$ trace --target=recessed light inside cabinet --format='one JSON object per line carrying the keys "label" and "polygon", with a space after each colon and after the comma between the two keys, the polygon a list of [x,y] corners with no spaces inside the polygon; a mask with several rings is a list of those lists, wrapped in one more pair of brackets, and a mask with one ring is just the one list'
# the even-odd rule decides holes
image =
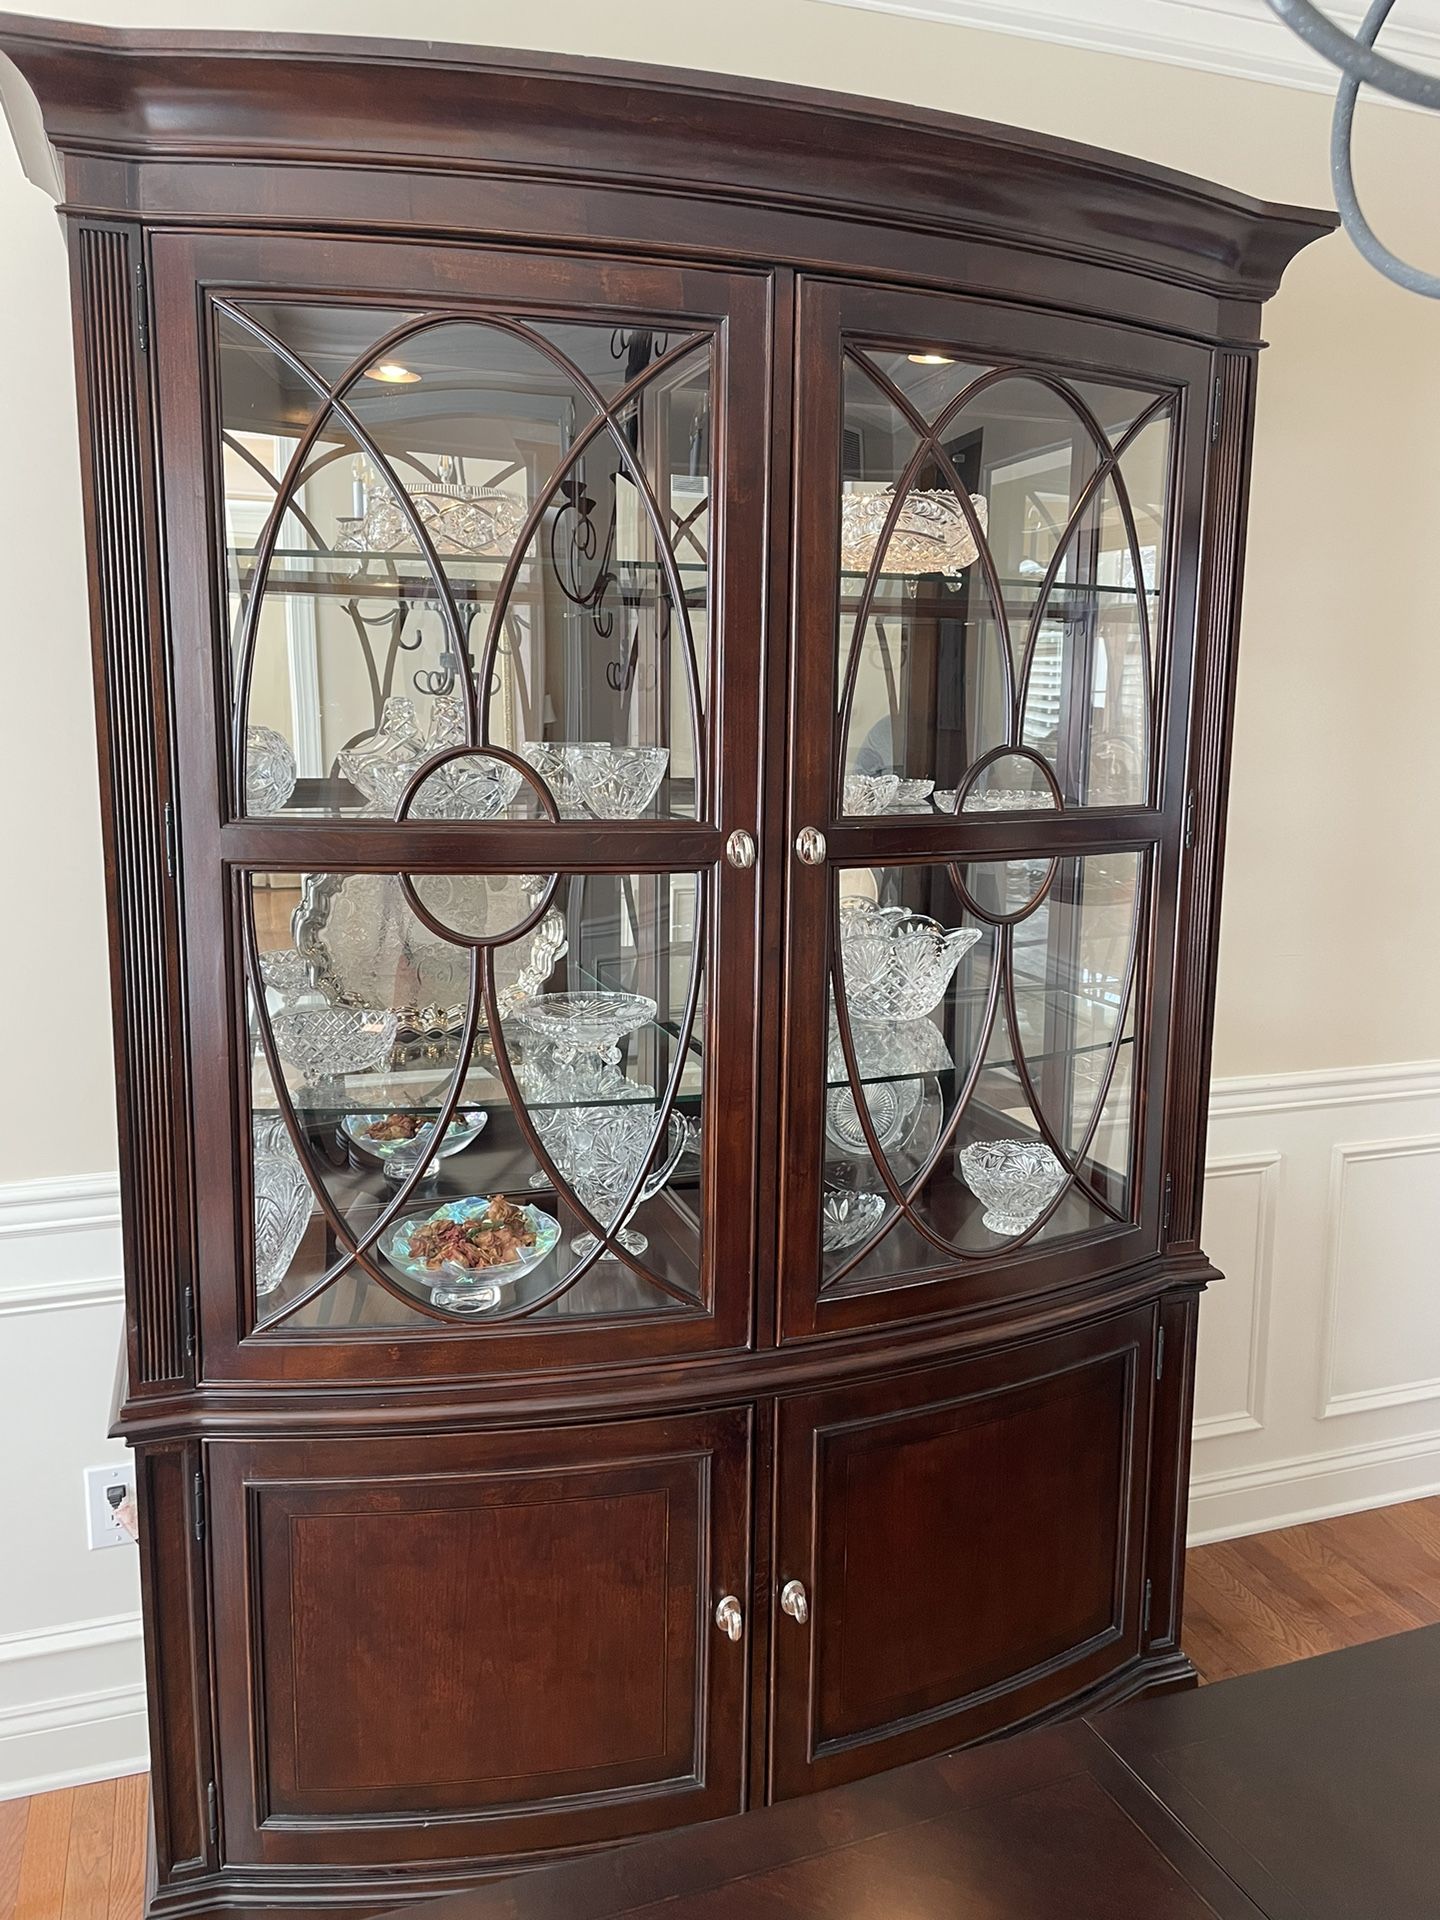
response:
{"label": "recessed light inside cabinet", "polygon": [[365,370],[365,377],[387,384],[412,384],[420,381],[420,374],[398,363],[386,362]]}
{"label": "recessed light inside cabinet", "polygon": [[907,358],[911,363],[922,366],[938,366],[954,364],[952,357],[932,352],[917,352],[908,354]]}

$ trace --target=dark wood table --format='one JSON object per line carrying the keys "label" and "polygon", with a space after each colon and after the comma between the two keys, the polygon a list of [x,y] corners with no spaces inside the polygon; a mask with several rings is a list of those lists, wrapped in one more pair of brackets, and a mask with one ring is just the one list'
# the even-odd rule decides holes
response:
{"label": "dark wood table", "polygon": [[1440,1920],[1440,1626],[909,1766],[851,1786],[497,1882],[485,1889],[404,1909],[410,1920],[700,1920],[1218,1920]]}

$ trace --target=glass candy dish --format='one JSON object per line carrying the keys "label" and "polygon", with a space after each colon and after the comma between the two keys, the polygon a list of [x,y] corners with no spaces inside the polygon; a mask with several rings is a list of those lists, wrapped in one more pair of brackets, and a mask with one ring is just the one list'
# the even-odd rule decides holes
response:
{"label": "glass candy dish", "polygon": [[612,1064],[619,1060],[619,1041],[655,1018],[658,1004],[648,996],[612,991],[574,991],[536,995],[516,1008],[516,1018],[551,1045],[558,1065],[574,1065],[587,1055]]}
{"label": "glass candy dish", "polygon": [[1008,1235],[1024,1233],[1039,1217],[1065,1183],[1066,1171],[1050,1148],[1038,1140],[1009,1138],[973,1142],[958,1151],[955,1159],[966,1186],[985,1206],[981,1223],[993,1233]]}
{"label": "glass candy dish", "polygon": [[267,950],[259,955],[260,969],[266,991],[267,1005],[287,1005],[307,997],[324,1000],[315,985],[313,965],[307,956],[294,947]]}
{"label": "glass candy dish", "polygon": [[252,1116],[253,1158],[254,1258],[255,1292],[262,1299],[276,1290],[288,1272],[311,1217],[313,1195],[283,1118],[276,1113],[257,1113]]}
{"label": "glass candy dish", "polygon": [[388,1062],[395,1043],[399,1019],[395,1011],[329,1006],[290,1006],[273,1015],[272,1026],[276,1048],[282,1060],[299,1070],[307,1086],[313,1086],[326,1077],[375,1070]]}
{"label": "glass candy dish", "polygon": [[293,793],[297,777],[294,755],[287,741],[275,731],[265,726],[251,726],[246,728],[245,809],[249,816],[270,814],[280,811]]}
{"label": "glass candy dish", "polygon": [[548,785],[562,818],[631,818],[639,816],[652,802],[669,765],[668,748],[616,746],[605,742],[558,743],[525,741],[517,750]]}
{"label": "glass candy dish", "polygon": [[[917,490],[908,493],[897,517],[878,570],[881,575],[919,576],[939,573],[955,578],[978,559],[979,549],[958,498],[952,492]],[[894,497],[892,487],[873,491],[849,493],[842,499],[840,560],[843,572],[869,573]],[[988,529],[988,504],[983,496],[973,495],[970,502],[982,533]]]}
{"label": "glass candy dish", "polygon": [[864,774],[851,774],[844,777],[843,808],[846,815],[870,815],[880,813],[895,804],[901,784],[900,776],[892,773],[874,775]]}
{"label": "glass candy dish", "polygon": [[839,1251],[853,1246],[869,1236],[879,1224],[886,1210],[885,1198],[880,1193],[846,1190],[827,1185],[822,1199],[822,1245],[826,1251]]}
{"label": "glass candy dish", "polygon": [[449,1202],[429,1214],[405,1217],[381,1242],[381,1253],[406,1277],[420,1282],[428,1289],[432,1303],[454,1313],[484,1312],[500,1304],[509,1288],[548,1259],[560,1239],[559,1221],[530,1204],[520,1209],[536,1241],[532,1248],[514,1260],[482,1269],[447,1263],[433,1269],[410,1251],[411,1240],[420,1227],[434,1221],[466,1221],[483,1215],[490,1206],[490,1197],[469,1197]]}
{"label": "glass candy dish", "polygon": [[[362,1154],[381,1160],[385,1177],[398,1183],[406,1179],[418,1160],[430,1153],[434,1122],[426,1120],[412,1137],[376,1140],[366,1135],[369,1128],[386,1120],[388,1116],[382,1112],[346,1114],[340,1124],[345,1139]],[[455,1116],[448,1125],[444,1138],[431,1158],[429,1171],[433,1172],[439,1161],[459,1153],[477,1140],[488,1120],[488,1113],[481,1109]]]}
{"label": "glass candy dish", "polygon": [[840,913],[843,981],[851,1020],[909,1021],[925,1017],[940,1003],[963,955],[981,938],[979,928],[946,928],[933,918],[901,907],[883,908],[861,897],[842,901]]}

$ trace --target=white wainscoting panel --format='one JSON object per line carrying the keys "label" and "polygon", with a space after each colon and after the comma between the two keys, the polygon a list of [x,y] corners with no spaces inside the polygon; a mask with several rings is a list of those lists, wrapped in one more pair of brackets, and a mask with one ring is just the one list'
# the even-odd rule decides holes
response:
{"label": "white wainscoting panel", "polygon": [[1271,1281],[1277,1189],[1282,1156],[1274,1151],[1210,1159],[1207,1168],[1205,1211],[1206,1252],[1226,1277],[1206,1294],[1200,1328],[1194,1431],[1196,1440],[1263,1430]]}
{"label": "white wainscoting panel", "polygon": [[118,1182],[110,1175],[0,1186],[0,1439],[8,1469],[0,1486],[0,1517],[7,1546],[0,1572],[0,1799],[145,1769],[147,1756],[136,1552],[128,1546],[92,1552],[87,1547],[82,1477],[83,1467],[124,1457],[124,1448],[106,1432],[122,1323]]}
{"label": "white wainscoting panel", "polygon": [[1217,1082],[1212,1094],[1203,1245],[1225,1277],[1202,1300],[1190,1525],[1192,1542],[1224,1538],[1440,1492],[1440,1061]]}

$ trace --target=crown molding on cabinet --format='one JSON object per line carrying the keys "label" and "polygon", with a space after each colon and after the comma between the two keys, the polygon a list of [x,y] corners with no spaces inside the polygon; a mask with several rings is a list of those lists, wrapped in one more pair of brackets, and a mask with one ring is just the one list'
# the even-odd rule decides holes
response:
{"label": "crown molding on cabinet", "polygon": [[[1311,51],[1258,0],[821,0],[821,4],[841,5],[1143,59],[1334,95],[1338,72]],[[1383,47],[1392,58],[1440,74],[1440,0],[1407,0],[1401,18],[1383,30]],[[1365,9],[1327,0],[1326,10],[1336,24],[1353,33]],[[1362,97],[1397,106],[1404,104],[1370,89]]]}

